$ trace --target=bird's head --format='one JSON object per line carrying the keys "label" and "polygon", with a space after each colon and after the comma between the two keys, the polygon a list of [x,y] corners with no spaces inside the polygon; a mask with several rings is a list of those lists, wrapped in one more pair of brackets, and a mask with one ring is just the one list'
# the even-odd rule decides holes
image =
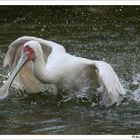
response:
{"label": "bird's head", "polygon": [[22,51],[23,55],[25,55],[26,56],[28,61],[32,60],[33,62],[36,58],[37,57],[44,55],[43,54],[43,53],[40,43],[36,41],[29,41],[25,43],[23,47],[23,53]]}

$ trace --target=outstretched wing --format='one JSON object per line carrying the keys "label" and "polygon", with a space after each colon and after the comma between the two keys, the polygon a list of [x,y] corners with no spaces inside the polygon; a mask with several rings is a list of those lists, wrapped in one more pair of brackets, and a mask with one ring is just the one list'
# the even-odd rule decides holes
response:
{"label": "outstretched wing", "polygon": [[[26,36],[22,37],[20,37],[10,44],[9,49],[5,57],[4,62],[4,67],[9,66],[11,71],[14,69],[17,64],[18,61],[21,55],[21,52],[24,44],[29,41],[34,40],[39,42],[40,43],[43,50],[44,55],[44,59],[47,63],[47,58],[49,54],[51,51],[51,47],[48,47],[49,43],[49,41],[34,37]],[[19,73],[16,77],[14,81],[13,82],[12,86],[14,86],[14,87],[26,90],[28,92],[39,92],[45,90],[45,85],[39,82],[35,77],[32,72],[32,62],[28,62],[24,67]]]}
{"label": "outstretched wing", "polygon": [[94,61],[90,64],[88,64],[88,68],[90,69],[91,77],[92,75],[93,79],[95,79],[97,87],[97,92],[103,93],[102,94],[102,98],[100,102],[101,105],[109,106],[114,104],[115,103],[119,103],[121,95],[125,94],[124,93],[123,87],[122,86],[116,74],[112,68],[108,63],[101,61]]}
{"label": "outstretched wing", "polygon": [[9,45],[9,49],[4,59],[4,64],[3,62],[4,67],[9,66],[12,70],[15,67],[18,61],[21,54],[21,50],[22,50],[24,44],[29,41],[34,40],[39,42],[40,43],[43,50],[44,56],[44,60],[47,61],[47,58],[49,54],[51,51],[51,47],[49,47],[49,41],[39,38],[28,36],[22,36],[24,37],[20,37],[13,42]]}

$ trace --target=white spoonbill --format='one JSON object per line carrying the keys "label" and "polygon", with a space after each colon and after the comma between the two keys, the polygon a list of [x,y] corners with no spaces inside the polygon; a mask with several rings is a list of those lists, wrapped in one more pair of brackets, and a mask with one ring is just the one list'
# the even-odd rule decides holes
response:
{"label": "white spoonbill", "polygon": [[107,106],[111,105],[115,103],[119,103],[121,95],[125,94],[124,93],[123,88],[116,74],[112,68],[108,63],[101,61],[96,61],[74,56],[67,53],[63,46],[56,43],[39,38],[27,36],[24,36],[17,39],[10,44],[9,49],[5,57],[4,62],[4,67],[9,66],[11,71],[11,75],[5,83],[0,90],[0,99],[6,98],[9,94],[8,89],[12,86],[26,91],[32,93],[49,90],[51,90],[51,92],[56,94],[58,91],[62,91],[69,92],[69,94],[79,94],[79,92],[84,92],[87,90],[87,94],[89,93],[89,89],[95,90],[96,93],[102,94],[102,98],[100,103]]}

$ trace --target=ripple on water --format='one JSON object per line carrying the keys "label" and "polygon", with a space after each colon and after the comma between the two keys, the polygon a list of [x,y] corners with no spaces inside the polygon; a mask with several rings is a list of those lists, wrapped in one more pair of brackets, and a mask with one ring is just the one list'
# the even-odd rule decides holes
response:
{"label": "ripple on water", "polygon": [[51,130],[51,134],[59,133],[59,132],[63,131],[66,126],[51,126],[53,127],[48,127],[38,128],[31,131],[31,133],[36,134],[40,133],[38,134],[43,133],[50,134],[49,130],[50,132]]}

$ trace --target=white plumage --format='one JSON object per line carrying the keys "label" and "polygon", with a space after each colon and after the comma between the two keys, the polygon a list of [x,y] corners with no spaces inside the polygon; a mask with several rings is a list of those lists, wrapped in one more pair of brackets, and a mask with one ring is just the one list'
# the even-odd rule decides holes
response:
{"label": "white plumage", "polygon": [[[22,50],[26,47],[31,48],[35,54],[35,58],[27,62],[19,71],[17,75],[12,84],[12,86],[25,90],[32,93],[49,90],[55,94],[59,91],[64,91],[72,94],[81,92],[81,89],[88,87],[98,93],[102,92],[102,99],[100,103],[104,105],[111,105],[115,103],[119,103],[120,96],[124,94],[123,88],[116,74],[110,65],[105,62],[101,61],[95,61],[84,58],[74,56],[67,53],[63,46],[53,42],[38,38],[25,36],[17,39],[10,45],[7,53],[4,60],[4,66],[9,66],[12,72],[13,71],[18,68],[16,66],[21,55],[25,52]],[[89,93],[88,89],[86,94]],[[4,95],[1,95],[1,99],[2,97]]]}

